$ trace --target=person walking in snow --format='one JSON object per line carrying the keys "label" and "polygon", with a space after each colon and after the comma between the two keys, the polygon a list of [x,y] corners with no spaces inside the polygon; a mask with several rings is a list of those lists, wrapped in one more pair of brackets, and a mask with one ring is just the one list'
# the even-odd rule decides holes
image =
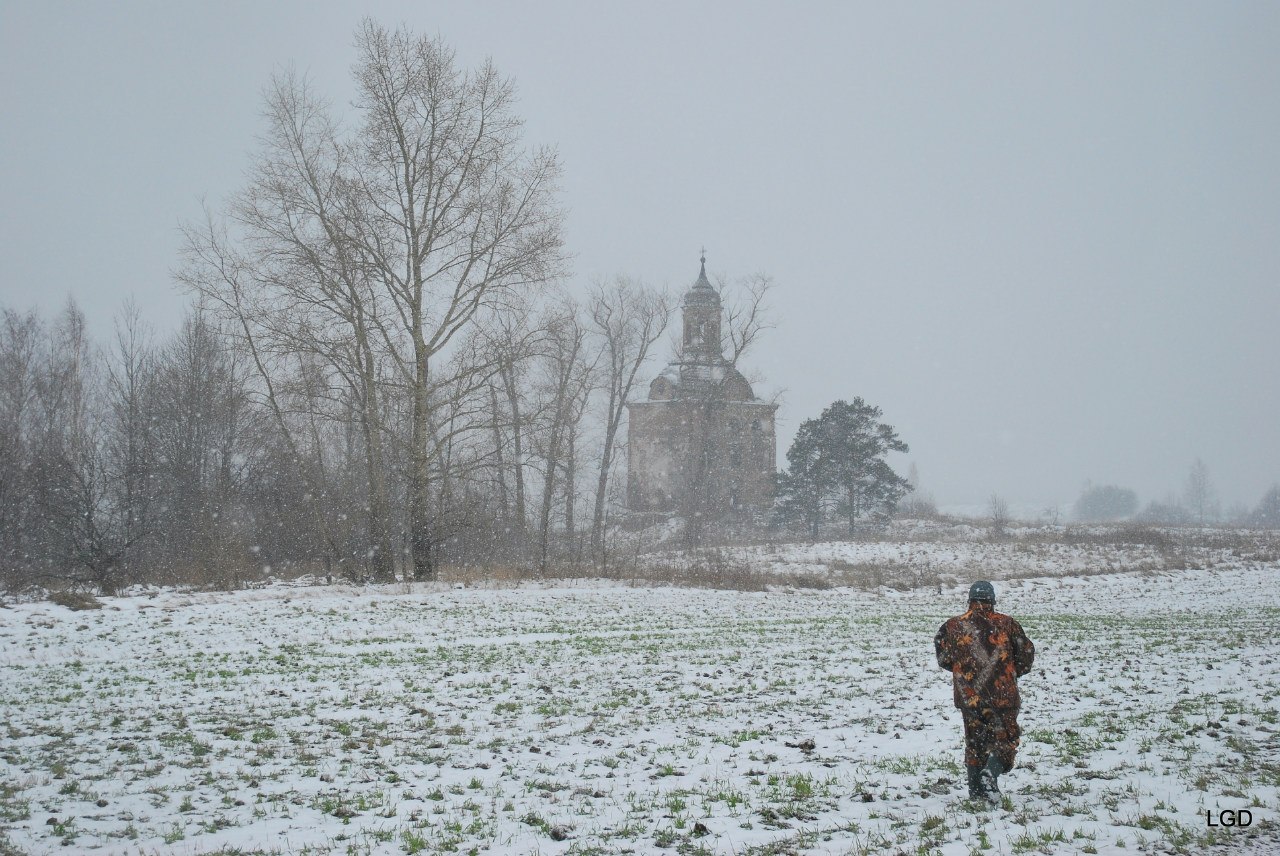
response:
{"label": "person walking in snow", "polygon": [[1012,769],[1020,737],[1017,717],[1021,706],[1017,678],[1030,672],[1036,649],[1017,621],[994,610],[995,590],[989,581],[977,581],[970,586],[968,610],[964,614],[951,618],[941,626],[934,641],[938,666],[953,673],[954,705],[961,710],[965,737],[965,764],[970,799],[999,803],[998,776]]}

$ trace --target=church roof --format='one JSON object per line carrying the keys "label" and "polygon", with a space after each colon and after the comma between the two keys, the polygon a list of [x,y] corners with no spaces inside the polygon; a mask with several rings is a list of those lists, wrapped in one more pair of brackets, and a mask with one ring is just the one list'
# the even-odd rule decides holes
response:
{"label": "church roof", "polygon": [[720,306],[720,296],[707,277],[705,269],[705,254],[701,258],[701,268],[698,278],[685,295],[683,301],[683,306],[701,306],[716,307]]}
{"label": "church roof", "polygon": [[650,384],[650,400],[691,399],[706,399],[709,395],[730,401],[754,401],[755,397],[749,381],[733,366],[726,360],[713,364],[698,362],[679,361],[669,364]]}

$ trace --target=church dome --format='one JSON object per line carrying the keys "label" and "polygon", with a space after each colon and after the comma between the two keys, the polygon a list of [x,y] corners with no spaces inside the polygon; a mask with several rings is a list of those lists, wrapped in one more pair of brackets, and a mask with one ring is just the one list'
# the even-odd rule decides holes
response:
{"label": "church dome", "polygon": [[675,386],[675,397],[700,399],[713,398],[732,401],[751,401],[755,399],[751,385],[740,371],[723,359],[713,364],[685,362],[678,365],[679,381]]}

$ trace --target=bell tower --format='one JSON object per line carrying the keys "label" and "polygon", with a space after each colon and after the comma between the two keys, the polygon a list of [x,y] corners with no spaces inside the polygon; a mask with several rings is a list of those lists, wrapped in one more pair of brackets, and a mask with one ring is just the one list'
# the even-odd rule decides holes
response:
{"label": "bell tower", "polygon": [[705,251],[702,252],[700,274],[694,284],[685,295],[682,304],[683,336],[680,358],[687,362],[715,364],[723,361],[721,330],[722,305],[719,294],[709,281],[705,271]]}

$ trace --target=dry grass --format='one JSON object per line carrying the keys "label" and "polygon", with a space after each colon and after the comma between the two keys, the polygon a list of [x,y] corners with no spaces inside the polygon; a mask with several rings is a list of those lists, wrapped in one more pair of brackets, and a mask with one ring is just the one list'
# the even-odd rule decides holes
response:
{"label": "dry grass", "polygon": [[[869,590],[886,587],[902,591],[955,583],[954,570],[927,562],[889,558],[854,561],[838,558],[821,561],[824,571],[786,569],[783,563],[768,560],[768,550],[750,559],[751,548],[772,548],[779,553],[799,539],[765,531],[727,543],[695,549],[679,549],[679,538],[665,538],[665,548],[624,536],[612,541],[609,562],[603,570],[588,561],[555,559],[544,574],[525,561],[503,559],[482,563],[440,565],[437,580],[448,585],[503,588],[541,580],[609,580],[629,585],[673,586],[758,592],[769,588],[827,589],[845,587]],[[1043,525],[1013,523],[999,541],[999,549],[1017,554],[1016,567],[965,567],[963,575],[979,573],[994,579],[1010,580],[1044,575],[1053,562],[1055,548],[1074,547],[1088,551],[1091,562],[1071,569],[1071,575],[1088,576],[1121,572],[1154,573],[1243,561],[1268,564],[1280,561],[1280,531],[1199,527],[1162,527],[1144,523]],[[272,567],[237,564],[224,556],[199,567],[171,568],[162,583],[182,588],[234,590],[280,580],[306,585],[360,581],[357,564],[335,568],[318,561]],[[992,539],[976,521],[939,517],[926,520],[900,520],[887,527],[867,527],[851,538],[843,526],[823,533],[816,543],[857,543],[919,545],[992,543]],[[31,592],[35,599],[47,596],[43,588]]]}
{"label": "dry grass", "polygon": [[48,596],[49,601],[74,611],[101,609],[103,604],[91,595],[67,591],[52,591]]}

